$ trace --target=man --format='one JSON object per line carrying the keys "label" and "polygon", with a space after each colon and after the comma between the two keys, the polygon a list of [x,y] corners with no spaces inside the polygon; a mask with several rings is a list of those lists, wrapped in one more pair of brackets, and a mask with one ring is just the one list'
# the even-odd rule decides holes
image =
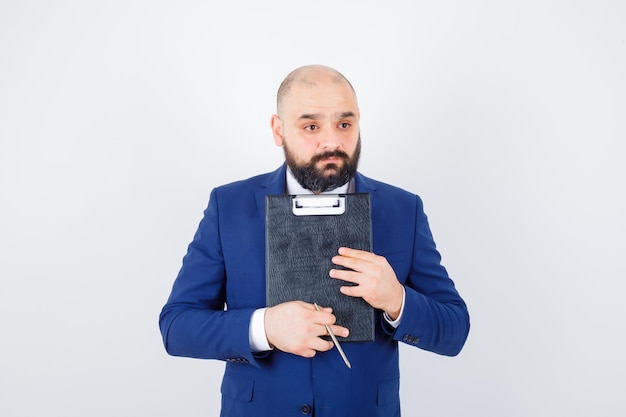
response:
{"label": "man", "polygon": [[[212,191],[209,203],[160,318],[160,327],[167,352],[172,355],[225,360],[227,364],[222,383],[222,416],[286,416],[308,414],[318,416],[400,416],[398,340],[440,354],[454,356],[461,350],[469,330],[469,318],[466,306],[440,261],[419,196],[368,178],[357,172],[360,149],[359,110],[355,93],[350,83],[336,70],[321,66],[305,66],[290,73],[279,87],[276,115],[272,116],[271,127],[276,145],[284,148],[286,163],[276,171],[220,187]],[[373,253],[340,247],[332,262],[341,268],[329,270],[329,278],[355,284],[341,287],[341,293],[351,297],[361,297],[376,309],[375,341],[341,344],[353,368],[344,366],[332,343],[324,338],[327,324],[337,336],[346,337],[351,330],[337,325],[331,308],[316,310],[315,306],[301,301],[291,301],[265,309],[265,258],[264,199],[267,194],[371,193]]]}

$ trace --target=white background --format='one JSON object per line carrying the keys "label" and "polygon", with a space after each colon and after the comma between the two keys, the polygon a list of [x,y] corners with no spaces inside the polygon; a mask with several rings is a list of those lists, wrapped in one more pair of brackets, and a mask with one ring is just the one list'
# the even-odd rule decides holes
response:
{"label": "white background", "polygon": [[410,416],[622,416],[625,408],[626,349],[625,254],[626,4],[622,0],[434,1],[276,1],[250,2],[178,1],[0,1],[0,416],[218,416],[222,363],[166,356],[156,322],[213,187],[277,168],[283,152],[273,144],[269,124],[279,83],[288,72],[303,64],[320,63],[335,67],[350,79],[358,93],[362,115],[362,173],[421,194],[445,265],[469,305],[473,328],[463,353],[450,359],[404,346],[401,353],[403,415]]}

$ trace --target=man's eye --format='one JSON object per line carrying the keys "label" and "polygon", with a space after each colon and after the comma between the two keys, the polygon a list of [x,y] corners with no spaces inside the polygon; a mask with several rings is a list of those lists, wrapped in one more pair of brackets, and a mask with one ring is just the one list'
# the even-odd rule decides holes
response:
{"label": "man's eye", "polygon": [[350,123],[344,122],[343,122],[339,124],[339,127],[343,129],[347,129],[350,125]]}
{"label": "man's eye", "polygon": [[312,131],[316,130],[319,128],[315,125],[307,125],[309,126],[305,126],[305,130]]}

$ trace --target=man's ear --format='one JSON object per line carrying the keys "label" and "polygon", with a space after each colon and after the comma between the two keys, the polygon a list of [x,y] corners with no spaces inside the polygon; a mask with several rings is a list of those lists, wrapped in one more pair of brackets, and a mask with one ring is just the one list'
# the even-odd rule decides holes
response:
{"label": "man's ear", "polygon": [[272,132],[276,146],[282,147],[284,143],[283,138],[283,130],[282,121],[278,115],[274,114],[271,118],[271,126]]}

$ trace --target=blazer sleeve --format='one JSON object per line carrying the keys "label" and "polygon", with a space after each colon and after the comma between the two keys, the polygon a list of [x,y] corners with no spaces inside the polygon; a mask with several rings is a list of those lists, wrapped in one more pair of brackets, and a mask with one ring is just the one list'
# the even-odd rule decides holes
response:
{"label": "blazer sleeve", "polygon": [[406,292],[404,311],[400,324],[393,332],[394,339],[430,351],[443,355],[454,356],[460,352],[468,336],[470,325],[468,309],[464,301],[456,290],[454,283],[441,263],[441,257],[435,245],[421,199],[415,195],[416,201],[414,244],[410,269],[407,279],[404,283]]}
{"label": "blazer sleeve", "polygon": [[249,324],[254,308],[235,309],[231,310],[226,309],[226,273],[219,229],[219,218],[220,214],[217,191],[213,190],[202,220],[183,260],[183,264],[175,281],[169,299],[160,313],[159,325],[166,351],[171,355],[209,359],[216,359],[239,362],[255,363],[255,357],[249,349]]}

